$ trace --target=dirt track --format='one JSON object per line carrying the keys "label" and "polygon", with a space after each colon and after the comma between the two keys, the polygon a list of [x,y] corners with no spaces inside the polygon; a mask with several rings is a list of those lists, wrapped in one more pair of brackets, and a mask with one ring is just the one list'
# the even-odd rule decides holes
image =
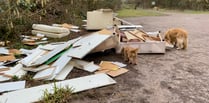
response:
{"label": "dirt track", "polygon": [[[148,31],[155,31],[160,30],[164,33],[168,28],[177,27],[181,27],[186,29],[189,33],[189,44],[187,50],[175,50],[175,49],[168,51],[164,54],[138,55],[139,61],[137,66],[130,65],[127,67],[130,71],[127,73],[116,78],[117,84],[115,85],[95,89],[80,93],[74,96],[72,102],[83,103],[209,103],[209,50],[208,42],[209,40],[209,14],[188,14],[174,13],[170,13],[166,16],[150,17],[143,17],[127,18],[127,20],[135,24],[140,24],[144,26],[143,30]],[[122,57],[112,52],[107,52],[105,53],[90,55],[85,58],[88,60],[109,60],[123,62]]]}

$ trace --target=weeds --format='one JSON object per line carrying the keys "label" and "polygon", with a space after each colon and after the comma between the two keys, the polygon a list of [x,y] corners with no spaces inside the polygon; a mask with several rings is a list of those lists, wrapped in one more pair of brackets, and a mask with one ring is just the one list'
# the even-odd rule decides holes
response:
{"label": "weeds", "polygon": [[42,100],[37,103],[68,103],[71,97],[73,90],[73,89],[68,87],[67,85],[66,88],[58,88],[56,84],[54,82],[53,93],[49,93],[49,91],[47,90],[44,91],[44,95]]}

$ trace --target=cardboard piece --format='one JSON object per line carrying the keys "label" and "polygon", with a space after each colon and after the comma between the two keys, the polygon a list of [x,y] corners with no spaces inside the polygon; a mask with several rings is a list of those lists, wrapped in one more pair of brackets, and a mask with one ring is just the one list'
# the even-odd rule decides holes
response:
{"label": "cardboard piece", "polygon": [[[111,85],[116,83],[117,82],[108,76],[109,75],[103,74],[94,74],[96,75],[92,75],[76,78],[67,80],[53,83],[42,85],[34,87],[24,89],[11,92],[5,93],[4,94],[0,96],[0,103],[24,103],[29,103],[38,101],[43,97],[44,93],[46,90],[50,93],[53,93],[54,84],[59,88],[65,88],[66,86],[73,89],[73,93],[75,93],[83,91],[94,88],[96,88],[104,86]],[[17,97],[18,95],[18,99]]]}
{"label": "cardboard piece", "polygon": [[124,68],[120,68],[120,69],[113,71],[109,71],[106,73],[112,77],[116,77],[129,71],[130,70],[128,70]]}
{"label": "cardboard piece", "polygon": [[99,70],[116,70],[120,68],[120,67],[108,61],[100,61],[102,62],[98,65],[101,67]]}

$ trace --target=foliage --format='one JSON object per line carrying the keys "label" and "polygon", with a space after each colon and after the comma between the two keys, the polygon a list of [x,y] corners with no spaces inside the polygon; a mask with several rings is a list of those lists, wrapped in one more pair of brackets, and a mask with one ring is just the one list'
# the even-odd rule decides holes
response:
{"label": "foliage", "polygon": [[[154,6],[157,6],[162,8],[177,9],[183,10],[187,9],[196,10],[209,10],[209,0],[128,0],[127,2],[130,3],[135,4],[136,7],[134,8],[139,7],[146,8],[150,8]],[[152,5],[152,2],[154,1],[157,3],[154,5]]]}
{"label": "foliage", "polygon": [[54,23],[70,23],[76,25],[80,25],[84,22],[81,21],[86,18],[86,13],[88,10],[92,10],[104,8],[110,8],[114,10],[120,8],[121,0],[0,0],[0,17],[1,15],[0,22],[0,41],[4,41],[9,40],[15,42],[20,42],[21,40],[18,35],[24,34],[29,35],[31,34],[31,30],[32,24],[39,23],[46,24],[50,25]]}
{"label": "foliage", "polygon": [[53,93],[49,93],[47,89],[46,91],[45,89],[43,98],[40,102],[39,100],[39,103],[68,103],[72,94],[72,89],[68,87],[64,88],[58,88],[56,84],[54,84],[53,91]]}

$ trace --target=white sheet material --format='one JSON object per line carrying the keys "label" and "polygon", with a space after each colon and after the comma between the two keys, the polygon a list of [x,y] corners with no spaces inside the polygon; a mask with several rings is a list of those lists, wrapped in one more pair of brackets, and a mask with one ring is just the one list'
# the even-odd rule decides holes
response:
{"label": "white sheet material", "polygon": [[32,27],[33,29],[43,31],[54,33],[69,33],[69,30],[67,28],[59,27],[52,26],[40,24],[33,24]]}
{"label": "white sheet material", "polygon": [[14,67],[10,68],[11,69],[2,73],[4,73],[3,76],[10,77],[10,78],[14,76],[16,76],[20,78],[21,77],[27,73],[27,72],[22,69],[23,67],[23,65],[19,63],[20,64],[15,65]]}
{"label": "white sheet material", "polygon": [[92,50],[100,44],[111,36],[112,35],[104,35],[96,33],[90,35],[88,35],[84,37],[78,41],[73,44],[76,48],[69,49],[71,50],[68,52],[68,56],[69,56],[81,59],[82,58],[86,55]]}
{"label": "white sheet material", "polygon": [[59,82],[42,85],[30,88],[28,88],[11,92],[3,94],[4,95],[0,96],[0,103],[29,103],[34,102],[39,100],[43,97],[44,93],[45,89],[46,90],[50,93],[53,93],[53,88],[55,83],[57,87],[63,87],[65,88],[67,86],[71,88],[73,88],[73,93],[79,92],[90,89],[104,86],[114,84],[116,83],[116,81],[112,79],[112,78],[105,74],[101,73],[97,74],[92,75],[76,78],[68,80],[62,81]]}
{"label": "white sheet material", "polygon": [[26,81],[19,81],[15,82],[12,82],[0,83],[0,92],[10,91],[14,90],[23,89],[25,88],[25,85]]}
{"label": "white sheet material", "polygon": [[77,59],[73,59],[71,63],[72,64],[77,68],[90,72],[93,72],[100,68],[100,66],[96,65],[92,62],[89,62]]}
{"label": "white sheet material", "polygon": [[55,78],[57,80],[64,80],[67,76],[72,70],[73,68],[73,64],[72,66],[69,62],[62,70],[63,71],[59,71],[61,72],[57,74]]}

